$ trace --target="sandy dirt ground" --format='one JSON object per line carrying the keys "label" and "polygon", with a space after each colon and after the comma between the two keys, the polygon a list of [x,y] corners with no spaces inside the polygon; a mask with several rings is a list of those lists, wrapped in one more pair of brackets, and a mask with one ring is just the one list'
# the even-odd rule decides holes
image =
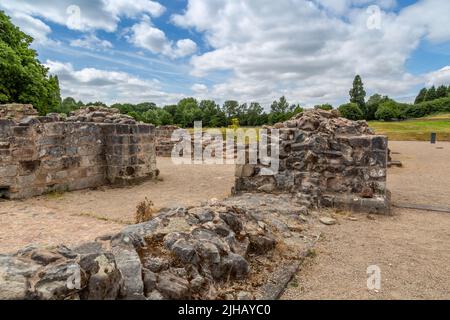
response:
{"label": "sandy dirt ground", "polygon": [[[352,221],[344,217],[338,218],[338,225],[323,228],[323,236],[317,245],[314,257],[308,259],[285,293],[282,299],[450,299],[450,214],[401,209],[394,209],[395,216],[391,217],[376,216],[373,220],[364,215],[354,215],[358,220]],[[450,143],[441,143],[434,145],[423,142],[391,142],[390,147],[394,153],[393,159],[403,161],[404,167],[390,169],[388,183],[394,202],[443,206],[450,207]],[[381,289],[377,292],[367,289],[367,268],[373,264],[381,269]]]}
{"label": "sandy dirt ground", "polygon": [[47,245],[54,245],[62,243],[72,245],[92,240],[101,235],[114,233],[119,231],[127,224],[133,223],[137,204],[147,198],[154,203],[156,209],[167,207],[197,205],[204,201],[214,198],[223,199],[229,195],[234,182],[234,166],[227,165],[187,166],[174,166],[169,158],[157,158],[157,165],[161,172],[160,177],[162,181],[150,181],[138,186],[123,188],[102,188],[98,190],[88,190],[72,192],[59,195],[48,195],[22,201],[6,201],[0,202],[0,253],[11,252],[31,243]]}
{"label": "sandy dirt ground", "polygon": [[403,164],[403,168],[393,168],[389,170],[388,179],[388,186],[392,193],[392,198],[395,203],[409,203],[431,205],[445,207],[450,207],[450,142],[440,142],[435,145],[425,142],[398,142],[394,141],[389,143],[390,148],[394,154],[392,156],[394,160],[400,160]]}

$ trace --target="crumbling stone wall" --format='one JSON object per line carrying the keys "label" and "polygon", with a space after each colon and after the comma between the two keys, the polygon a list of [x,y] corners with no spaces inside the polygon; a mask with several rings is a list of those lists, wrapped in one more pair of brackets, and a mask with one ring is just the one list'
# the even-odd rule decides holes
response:
{"label": "crumbling stone wall", "polygon": [[[97,122],[89,122],[89,118],[82,121],[75,115],[76,122],[64,119],[57,115],[52,115],[45,117],[26,117],[19,121],[7,119],[0,119],[0,197],[12,199],[19,199],[39,195],[53,191],[69,191],[101,186],[107,184],[121,185],[138,182],[157,175],[155,148],[154,126],[140,124],[133,122],[127,117],[116,117],[121,118],[118,123],[106,122],[100,122],[101,114],[108,114],[110,110],[102,111],[99,107],[86,110],[77,113],[96,114]],[[128,124],[121,124],[124,120]]]}
{"label": "crumbling stone wall", "polygon": [[236,174],[235,191],[280,192],[294,193],[303,199],[305,205],[316,207],[333,207],[358,211],[390,214],[390,194],[386,187],[386,179],[388,148],[387,137],[374,134],[365,121],[351,121],[340,117],[336,111],[331,112],[318,110],[304,112],[289,121],[275,125],[275,129],[279,129],[280,135],[279,141],[280,147],[280,167],[278,172],[273,175],[261,175],[262,169],[266,167],[261,164],[254,165],[246,164],[237,167]]}
{"label": "crumbling stone wall", "polygon": [[37,116],[38,114],[37,110],[32,107],[34,106],[27,104],[28,105],[18,104],[8,104],[6,105],[0,105],[0,118],[9,119],[17,121],[19,121],[29,116]]}

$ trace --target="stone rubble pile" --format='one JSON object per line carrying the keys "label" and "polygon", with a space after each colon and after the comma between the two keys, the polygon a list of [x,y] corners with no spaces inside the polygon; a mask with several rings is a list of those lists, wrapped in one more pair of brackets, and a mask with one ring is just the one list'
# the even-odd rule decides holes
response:
{"label": "stone rubble pile", "polygon": [[119,110],[115,108],[104,107],[96,106],[90,106],[71,112],[67,120],[73,122],[85,122],[104,123],[127,124],[137,124],[137,121],[132,117],[128,115],[121,114]]}
{"label": "stone rubble pile", "polygon": [[38,112],[37,111],[32,105],[26,104],[27,105],[19,104],[8,104],[4,105],[0,105],[0,119],[8,119],[12,120],[19,121],[25,117],[38,116]]}
{"label": "stone rubble pile", "polygon": [[72,249],[62,246],[52,249],[30,246],[11,255],[0,255],[0,299],[147,299],[151,300],[172,299],[215,299],[258,298],[258,289],[269,281],[270,274],[285,260],[294,259],[305,245],[307,237],[306,209],[299,207],[284,196],[258,195],[245,195],[228,199],[221,203],[213,201],[198,207],[166,209],[149,222],[128,227],[118,234],[99,238],[96,242],[88,243]]}
{"label": "stone rubble pile", "polygon": [[282,140],[288,140],[288,135],[292,131],[284,129],[298,129],[307,132],[318,134],[324,134],[332,136],[347,135],[375,135],[374,131],[369,127],[366,121],[354,121],[342,118],[337,110],[328,111],[322,110],[308,110],[297,115],[290,120],[282,123],[278,123],[274,125],[274,128],[282,130]]}

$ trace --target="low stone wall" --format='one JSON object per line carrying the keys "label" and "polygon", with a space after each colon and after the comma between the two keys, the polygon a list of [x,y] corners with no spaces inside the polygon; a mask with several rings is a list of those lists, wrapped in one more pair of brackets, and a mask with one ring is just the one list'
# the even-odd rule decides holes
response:
{"label": "low stone wall", "polygon": [[63,121],[58,115],[43,117],[26,117],[20,121],[0,119],[0,197],[11,199],[19,199],[39,195],[53,191],[68,191],[96,187],[107,184],[121,185],[139,182],[143,180],[157,175],[155,148],[154,126],[139,124],[125,124]]}
{"label": "low stone wall", "polygon": [[21,121],[24,118],[31,116],[37,116],[38,114],[37,110],[32,107],[34,106],[27,104],[26,105],[20,104],[8,104],[4,105],[0,105],[0,119],[8,119],[17,121]]}
{"label": "low stone wall", "polygon": [[63,246],[48,248],[30,246],[12,254],[0,255],[0,299],[37,299],[50,300],[85,299],[89,300],[112,299],[160,300],[165,299],[260,299],[268,296],[280,279],[273,277],[274,271],[288,263],[298,263],[299,255],[304,255],[316,237],[317,231],[312,232],[309,228],[311,218],[307,216],[308,212],[298,206],[291,197],[267,195],[246,195],[228,199],[220,203],[212,202],[199,207],[168,209],[162,211],[157,217],[146,223],[126,227],[121,233],[100,238],[93,242],[70,248]]}
{"label": "low stone wall", "polygon": [[181,128],[175,126],[160,126],[155,129],[156,149],[156,156],[161,157],[171,157],[171,155],[173,148],[177,142],[175,141],[171,141],[172,135],[176,130]]}
{"label": "low stone wall", "polygon": [[386,181],[388,146],[387,137],[374,134],[365,121],[352,121],[339,117],[337,112],[319,111],[306,112],[287,122],[278,124],[274,127],[280,131],[280,167],[278,172],[272,175],[261,175],[262,170],[267,167],[261,164],[237,166],[236,175],[235,191],[283,192],[294,193],[303,199],[305,205],[316,207],[332,207],[356,211],[390,214],[390,194],[386,187]]}

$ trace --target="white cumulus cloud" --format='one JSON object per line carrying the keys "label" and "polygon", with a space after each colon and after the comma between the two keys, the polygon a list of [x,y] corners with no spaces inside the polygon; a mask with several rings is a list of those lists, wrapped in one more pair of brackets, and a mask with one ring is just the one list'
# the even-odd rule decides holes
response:
{"label": "white cumulus cloud", "polygon": [[444,85],[449,86],[450,84],[450,66],[446,66],[436,71],[430,73],[426,75],[426,83],[427,87]]}
{"label": "white cumulus cloud", "polygon": [[49,68],[50,73],[58,75],[61,84],[62,92],[62,96],[66,97],[71,96],[86,103],[90,101],[102,101],[109,104],[120,102],[124,102],[137,103],[147,101],[152,101],[162,105],[176,102],[180,99],[182,95],[165,92],[161,89],[161,83],[157,80],[152,80],[142,79],[128,73],[104,70],[93,68],[84,68],[77,70],[69,63],[65,63],[57,61],[47,60],[45,65]]}
{"label": "white cumulus cloud", "polygon": [[108,49],[114,48],[113,47],[112,43],[106,40],[99,39],[95,34],[89,34],[77,39],[71,40],[70,43],[71,46],[76,47],[84,48],[96,51]]}
{"label": "white cumulus cloud", "polygon": [[2,0],[0,6],[8,12],[18,12],[31,16],[44,19],[58,24],[66,26],[70,29],[82,31],[102,30],[110,32],[116,31],[118,24],[122,17],[135,18],[147,14],[154,17],[158,17],[165,11],[165,7],[157,2],[149,0],[135,0],[131,1],[119,0],[60,0],[56,1],[40,0]]}
{"label": "white cumulus cloud", "polygon": [[153,26],[149,18],[147,17],[140,22],[131,27],[131,35],[129,40],[134,46],[145,49],[153,53],[160,54],[173,58],[179,58],[192,55],[197,51],[197,47],[196,43],[189,39],[184,39],[180,40],[175,43],[167,38],[163,31]]}

